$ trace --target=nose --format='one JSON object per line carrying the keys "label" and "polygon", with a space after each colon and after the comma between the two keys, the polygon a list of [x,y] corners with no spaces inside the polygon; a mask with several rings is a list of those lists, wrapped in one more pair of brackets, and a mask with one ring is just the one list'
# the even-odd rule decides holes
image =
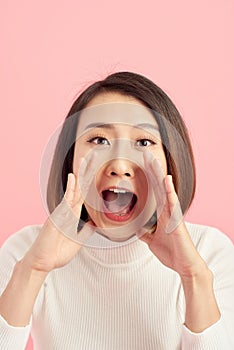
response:
{"label": "nose", "polygon": [[126,177],[133,178],[135,174],[134,168],[134,164],[131,162],[125,159],[121,159],[120,158],[112,160],[111,160],[106,167],[105,172],[107,176],[111,177],[115,176],[117,177],[121,177],[125,178]]}

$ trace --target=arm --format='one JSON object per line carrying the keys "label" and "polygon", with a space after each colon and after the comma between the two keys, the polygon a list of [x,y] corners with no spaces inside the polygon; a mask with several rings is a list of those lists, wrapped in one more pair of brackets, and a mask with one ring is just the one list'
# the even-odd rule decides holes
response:
{"label": "arm", "polygon": [[195,333],[199,333],[203,331],[219,320],[221,315],[218,307],[214,293],[213,286],[213,274],[208,268],[204,268],[204,270],[201,270],[197,275],[184,277],[181,278],[182,283],[185,297],[186,305],[185,324],[188,329]]}
{"label": "arm", "polygon": [[[18,263],[17,263],[25,253],[31,245],[34,238],[42,227],[34,225],[36,226],[28,226],[23,228],[8,239],[0,249],[0,295],[5,293],[7,289],[7,285],[10,284],[9,280],[13,280],[14,272]],[[15,306],[14,304],[15,300],[13,299],[16,297],[10,294],[10,300],[8,301],[3,298],[0,298],[0,305],[4,300],[5,304],[1,305],[0,328],[0,349],[10,350],[13,349],[25,349],[31,329],[31,319],[21,327],[13,326],[9,319],[9,324],[6,320],[6,316],[4,313],[4,308],[9,306],[12,307],[12,312],[17,314],[19,309],[17,309],[24,305],[20,303]],[[16,295],[21,295],[22,289],[26,286],[22,285],[16,291]],[[20,275],[18,281],[19,283],[21,279]],[[14,279],[17,281],[18,278]],[[26,304],[27,306],[27,299]]]}
{"label": "arm", "polygon": [[[206,228],[199,241],[199,250],[204,258],[212,273],[212,284],[213,292],[221,314],[220,319],[207,328],[200,332],[193,332],[189,329],[188,325],[184,325],[182,331],[182,349],[196,350],[205,349],[222,349],[227,350],[234,349],[234,302],[233,298],[234,292],[234,246],[230,239],[218,230],[213,228]],[[202,295],[200,295],[201,301],[198,305],[197,312],[200,312],[202,318],[206,319],[206,315],[201,314],[202,310],[201,308],[203,300]],[[186,312],[193,304],[189,305],[189,299],[187,299]],[[202,293],[206,294],[205,285]],[[213,300],[213,298],[209,299],[208,296],[205,300]],[[207,311],[207,306],[203,309]],[[195,309],[194,314],[195,316],[196,311]]]}
{"label": "arm", "polygon": [[[29,336],[29,330],[27,326],[30,321],[36,299],[43,283],[48,273],[54,269],[64,266],[75,256],[81,247],[79,244],[64,236],[56,225],[53,223],[61,223],[65,228],[68,227],[77,234],[77,227],[83,202],[82,196],[78,189],[79,187],[74,175],[70,175],[68,179],[67,189],[64,198],[51,215],[46,221],[34,242],[26,253],[23,258],[12,261],[12,255],[9,246],[7,254],[4,249],[1,257],[3,274],[1,277],[0,289],[3,290],[0,300],[0,347],[6,349],[13,349],[11,348],[23,349],[25,345],[26,331]],[[94,233],[94,227],[87,222],[79,233],[87,239]],[[86,176],[86,182],[90,181],[91,176]],[[6,277],[11,274],[11,278],[6,282]],[[4,272],[4,264],[9,265]],[[5,282],[3,276],[5,274]]]}
{"label": "arm", "polygon": [[[157,203],[163,203],[162,209],[158,218],[156,230],[152,233],[143,232],[142,240],[146,242],[151,250],[162,263],[179,274],[184,292],[186,308],[185,315],[185,323],[182,334],[182,349],[192,349],[196,350],[207,349],[217,350],[221,348],[228,350],[232,350],[231,341],[232,335],[224,323],[223,310],[219,308],[215,291],[212,271],[209,266],[199,253],[194,245],[184,222],[179,203],[173,184],[171,176],[162,174],[159,164],[155,158],[152,162],[146,163],[146,168],[153,186]],[[228,345],[224,347],[224,338]],[[209,246],[211,253],[213,247]],[[233,321],[234,315],[229,321]],[[232,284],[234,277],[232,273]],[[225,294],[225,290],[221,292]],[[215,337],[215,342],[212,341]]]}
{"label": "arm", "polygon": [[[67,189],[64,200],[57,207],[50,217],[46,221],[31,247],[22,259],[16,263],[10,280],[0,298],[0,313],[10,325],[20,327],[27,325],[30,319],[35,301],[41,287],[48,273],[54,269],[61,267],[67,264],[79,250],[80,246],[63,235],[61,233],[54,224],[54,222],[61,222],[72,216],[67,214],[70,208],[69,201],[71,204],[73,196],[75,183],[73,174],[73,178],[68,181]],[[81,210],[81,198],[76,210],[78,218]],[[74,229],[75,231],[78,223],[74,219]]]}
{"label": "arm", "polygon": [[29,324],[33,309],[36,298],[43,283],[47,275],[47,272],[32,270],[26,259],[24,259],[18,262],[17,262],[14,268],[12,276],[6,288],[2,294],[0,298],[0,313],[2,317],[6,320],[9,325],[19,327],[24,327]]}

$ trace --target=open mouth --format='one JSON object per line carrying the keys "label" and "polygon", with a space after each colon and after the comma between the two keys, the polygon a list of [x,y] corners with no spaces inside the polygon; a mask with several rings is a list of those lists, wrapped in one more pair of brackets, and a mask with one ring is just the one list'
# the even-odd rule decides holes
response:
{"label": "open mouth", "polygon": [[108,218],[109,218],[116,221],[125,221],[129,219],[131,217],[132,213],[137,201],[137,196],[132,192],[123,188],[109,188],[109,189],[102,191],[101,196],[102,194],[104,208],[104,212]]}

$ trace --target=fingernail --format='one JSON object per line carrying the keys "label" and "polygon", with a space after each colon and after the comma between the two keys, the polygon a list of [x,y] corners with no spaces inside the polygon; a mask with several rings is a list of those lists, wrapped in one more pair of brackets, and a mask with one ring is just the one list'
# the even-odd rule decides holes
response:
{"label": "fingernail", "polygon": [[167,177],[167,179],[167,181],[166,182],[165,180],[165,182],[166,190],[169,191],[172,189],[170,188],[174,188],[173,180],[172,175],[166,175],[168,176],[165,178],[166,181],[166,179]]}
{"label": "fingernail", "polygon": [[69,173],[68,176],[68,182],[71,182],[73,178],[73,173]]}
{"label": "fingernail", "polygon": [[173,180],[172,175],[168,175],[170,184],[173,185]]}

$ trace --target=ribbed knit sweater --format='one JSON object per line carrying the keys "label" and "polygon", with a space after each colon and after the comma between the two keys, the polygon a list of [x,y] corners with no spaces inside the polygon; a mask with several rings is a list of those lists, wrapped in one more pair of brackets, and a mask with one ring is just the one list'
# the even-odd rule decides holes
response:
{"label": "ribbed knit sweater", "polygon": [[[214,275],[214,286],[216,298],[221,312],[221,319],[201,333],[193,333],[184,325],[185,315],[185,300],[180,278],[177,273],[163,265],[153,254],[145,243],[134,238],[130,239],[125,245],[113,246],[109,240],[96,233],[91,238],[96,248],[88,247],[82,247],[72,261],[64,267],[50,272],[41,288],[35,304],[30,324],[25,327],[12,327],[0,316],[0,350],[24,350],[31,331],[35,350],[223,350],[234,350],[234,247],[229,238],[216,229],[205,226],[186,223],[192,239],[200,254],[204,258]],[[42,225],[34,225],[25,227],[10,237],[0,250],[0,294],[4,290],[10,278],[15,263],[22,258],[35,239]]]}

